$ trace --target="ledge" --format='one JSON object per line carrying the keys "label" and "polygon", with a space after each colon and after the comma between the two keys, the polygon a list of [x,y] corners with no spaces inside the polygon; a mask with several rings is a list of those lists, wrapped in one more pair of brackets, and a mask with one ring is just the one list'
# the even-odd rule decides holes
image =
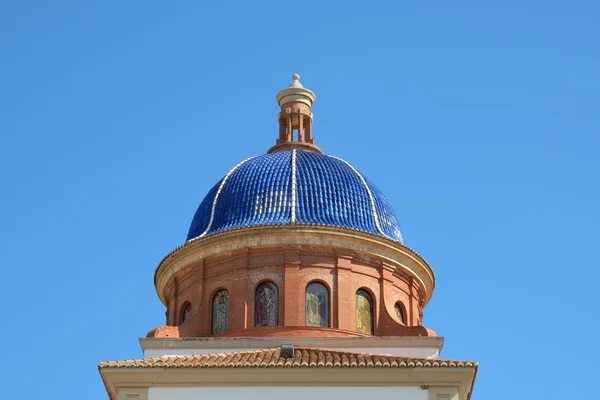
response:
{"label": "ledge", "polygon": [[[139,339],[142,350],[170,348],[175,349],[220,349],[224,348],[233,349],[264,348],[277,347],[286,342],[290,342],[289,337],[213,337],[181,338],[143,338]],[[385,348],[414,347],[433,347],[441,351],[443,347],[444,337],[387,337],[363,336],[361,337],[295,337],[291,342],[298,346],[309,346],[327,348],[341,347],[348,348],[364,348],[368,347]]]}
{"label": "ledge", "polygon": [[280,144],[277,144],[269,149],[266,153],[270,153],[295,149],[300,150],[310,151],[322,154],[325,154],[320,148],[314,145],[304,142],[285,142]]}

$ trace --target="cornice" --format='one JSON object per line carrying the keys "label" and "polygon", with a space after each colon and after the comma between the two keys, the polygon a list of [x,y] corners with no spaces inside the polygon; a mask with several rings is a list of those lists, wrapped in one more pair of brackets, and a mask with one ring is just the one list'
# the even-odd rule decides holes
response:
{"label": "cornice", "polygon": [[397,242],[374,235],[348,229],[319,226],[266,226],[240,229],[221,233],[190,241],[167,255],[159,264],[155,272],[154,281],[157,292],[163,304],[167,303],[166,299],[168,283],[174,278],[177,273],[192,263],[218,254],[246,248],[294,245],[299,246],[306,245],[339,250],[341,254],[348,251],[365,254],[382,260],[415,278],[418,282],[423,293],[424,305],[429,301],[435,286],[435,276],[432,269],[423,257],[411,249]]}
{"label": "cornice", "polygon": [[[105,363],[100,363],[99,370],[111,399],[116,399],[118,392],[124,388],[183,387],[195,387],[207,385],[221,387],[244,386],[292,387],[301,386],[333,386],[338,387],[375,386],[379,387],[392,386],[416,386],[432,392],[453,388],[458,391],[458,399],[465,400],[470,398],[478,368],[477,363],[430,360],[413,361],[405,362],[406,366],[389,368],[357,367],[333,367],[276,368],[272,367],[267,369],[253,366],[233,368],[192,367],[144,366],[137,367],[134,359],[110,367]],[[164,364],[168,364],[171,359],[159,359]]]}

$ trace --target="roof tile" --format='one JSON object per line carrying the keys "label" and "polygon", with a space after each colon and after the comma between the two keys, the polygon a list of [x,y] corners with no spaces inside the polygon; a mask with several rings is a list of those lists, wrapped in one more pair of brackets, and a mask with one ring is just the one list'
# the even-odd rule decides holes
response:
{"label": "roof tile", "polygon": [[357,353],[330,350],[306,348],[296,348],[295,358],[280,358],[280,348],[268,349],[197,355],[175,356],[169,356],[154,358],[103,362],[99,363],[99,369],[124,368],[260,368],[382,368],[411,368],[415,367],[430,368],[477,368],[477,362],[429,359]]}

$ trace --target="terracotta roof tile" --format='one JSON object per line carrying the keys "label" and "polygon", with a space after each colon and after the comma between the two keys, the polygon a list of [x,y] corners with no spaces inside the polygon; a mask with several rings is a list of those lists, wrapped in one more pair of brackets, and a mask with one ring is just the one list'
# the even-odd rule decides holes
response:
{"label": "terracotta roof tile", "polygon": [[364,354],[330,350],[306,348],[295,348],[295,358],[279,358],[280,348],[197,355],[177,356],[168,356],[155,358],[115,361],[101,362],[98,366],[100,370],[114,368],[324,368],[411,368],[415,367],[430,368],[477,368],[477,362],[417,358],[371,354]]}

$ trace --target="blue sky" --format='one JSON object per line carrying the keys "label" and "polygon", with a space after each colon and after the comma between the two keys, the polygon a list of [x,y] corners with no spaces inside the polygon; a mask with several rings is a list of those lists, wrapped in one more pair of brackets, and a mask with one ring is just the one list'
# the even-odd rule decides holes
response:
{"label": "blue sky", "polygon": [[153,271],[163,256],[183,242],[196,207],[210,187],[240,160],[266,152],[277,137],[275,93],[289,84],[292,73],[300,73],[302,84],[316,92],[314,138],[321,148],[348,161],[378,185],[392,203],[401,222],[407,245],[425,256],[437,273],[437,289],[425,312],[424,324],[447,338],[442,356],[481,362],[473,399],[528,398],[583,398],[597,378],[598,274],[600,86],[600,4],[596,1],[556,1],[300,2],[161,2],[147,1],[28,1],[0,3],[0,182],[0,247],[5,313],[2,319],[4,361],[0,375],[3,397],[24,399],[107,398],[95,365],[100,361],[141,356],[137,339],[164,322],[164,308],[153,291]]}

